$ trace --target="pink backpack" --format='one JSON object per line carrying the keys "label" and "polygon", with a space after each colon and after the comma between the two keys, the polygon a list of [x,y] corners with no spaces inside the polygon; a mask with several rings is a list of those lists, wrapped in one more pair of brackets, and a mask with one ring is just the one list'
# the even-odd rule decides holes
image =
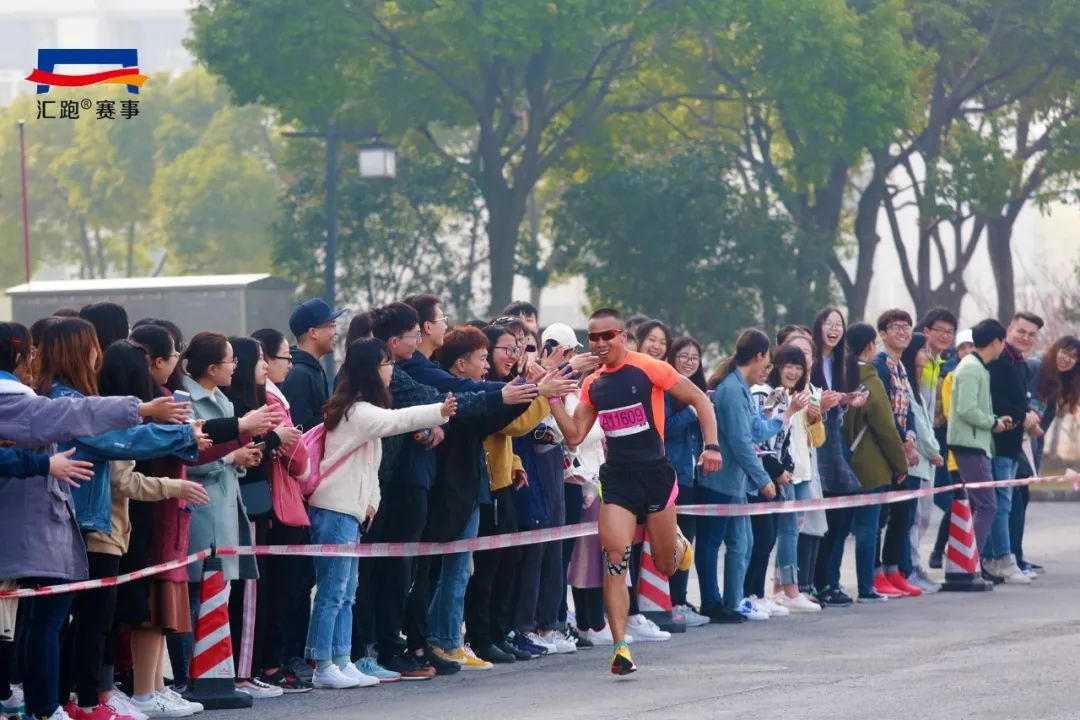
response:
{"label": "pink backpack", "polygon": [[300,480],[300,488],[306,498],[315,492],[324,478],[334,472],[362,446],[357,447],[339,459],[324,472],[320,470],[325,451],[326,427],[321,423],[303,434],[300,441],[304,446],[307,452],[309,460],[309,470],[307,476]]}

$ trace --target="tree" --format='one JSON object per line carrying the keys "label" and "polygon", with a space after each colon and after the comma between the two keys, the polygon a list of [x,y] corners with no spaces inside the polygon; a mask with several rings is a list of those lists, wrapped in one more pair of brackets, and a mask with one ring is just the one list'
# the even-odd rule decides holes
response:
{"label": "tree", "polygon": [[729,160],[708,147],[698,147],[658,165],[631,164],[600,173],[566,191],[557,217],[555,249],[564,271],[581,272],[587,278],[590,301],[663,318],[677,328],[691,329],[707,341],[730,342],[742,327],[762,323],[774,328],[807,307],[815,308],[829,301],[825,293],[807,297],[793,277],[804,247],[796,241],[796,230],[781,218],[770,215],[740,196]]}
{"label": "tree", "polygon": [[[484,200],[492,308],[496,310],[510,300],[516,253],[528,197],[542,177],[576,144],[615,115],[644,111],[692,93],[669,94],[658,79],[667,52],[695,18],[689,8],[716,4],[631,0],[578,0],[563,3],[388,0],[320,0],[299,4],[282,0],[202,0],[193,12],[192,51],[215,73],[222,76],[239,102],[262,102],[279,110],[286,121],[311,124],[321,128],[378,126],[393,136],[416,128],[447,165],[471,177]],[[470,129],[469,142],[446,144],[440,129]]]}
{"label": "tree", "polygon": [[[465,176],[450,169],[431,151],[423,137],[411,136],[398,148],[399,174],[393,182],[363,180],[344,158],[340,164],[338,234],[338,290],[346,305],[356,308],[376,307],[418,292],[435,292],[446,299],[449,312],[469,316],[475,308],[474,279],[487,258],[479,238],[482,230],[481,202],[477,188]],[[325,226],[324,199],[324,170],[322,158],[302,144],[292,144],[283,154],[283,168],[290,182],[284,194],[282,219],[274,226],[274,266],[287,277],[296,281],[304,295],[323,294]]]}

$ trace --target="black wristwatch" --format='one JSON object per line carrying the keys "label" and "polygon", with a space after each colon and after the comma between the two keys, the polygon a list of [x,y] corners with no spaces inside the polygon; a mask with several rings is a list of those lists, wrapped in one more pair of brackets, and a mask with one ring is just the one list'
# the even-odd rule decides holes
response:
{"label": "black wristwatch", "polygon": [[721,452],[721,447],[717,444],[704,444],[704,450],[709,450],[719,452]]}

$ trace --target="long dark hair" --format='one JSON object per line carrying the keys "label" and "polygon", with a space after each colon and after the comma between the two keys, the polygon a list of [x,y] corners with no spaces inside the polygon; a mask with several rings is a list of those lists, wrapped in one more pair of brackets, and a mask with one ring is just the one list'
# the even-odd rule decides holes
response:
{"label": "long dark hair", "polygon": [[10,322],[2,322],[0,326],[0,371],[14,373],[19,364],[25,363],[29,367],[31,353],[31,336],[26,327],[18,323]]}
{"label": "long dark hair", "polygon": [[79,316],[92,324],[95,328],[100,347],[104,350],[118,340],[128,338],[130,331],[128,316],[123,306],[107,301],[85,305],[79,312]]}
{"label": "long dark hair", "polygon": [[489,363],[488,381],[511,381],[516,373],[516,365],[508,377],[500,377],[496,370],[496,364],[494,356],[495,348],[499,339],[504,335],[509,335],[514,338],[513,331],[506,325],[501,324],[487,325],[482,331],[486,337],[489,343],[488,357]]}
{"label": "long dark hair", "polygon": [[773,366],[768,376],[768,383],[773,389],[782,387],[781,372],[785,365],[798,365],[802,370],[802,375],[793,388],[793,392],[800,392],[805,389],[809,381],[805,356],[802,350],[793,344],[785,344],[778,349],[773,358]]}
{"label": "long dark hair", "polygon": [[923,401],[921,393],[921,379],[920,374],[916,369],[915,360],[918,353],[926,344],[927,338],[925,334],[916,331],[912,336],[911,342],[901,355],[901,362],[905,370],[908,377],[908,382],[912,389],[917,403],[923,405]]}
{"label": "long dark hair", "polygon": [[1038,399],[1048,406],[1056,400],[1062,408],[1073,409],[1080,403],[1080,361],[1068,373],[1060,373],[1057,368],[1057,356],[1060,351],[1067,350],[1080,356],[1080,339],[1071,335],[1066,335],[1054,342],[1044,355],[1037,380],[1036,389]]}
{"label": "long dark hair", "polygon": [[771,345],[771,341],[768,335],[757,329],[751,328],[742,331],[736,341],[734,354],[722,361],[717,368],[709,378],[707,384],[710,389],[717,386],[738,367],[747,364],[760,354],[769,352]]}
{"label": "long dark hair", "polygon": [[[133,328],[133,333],[144,326],[156,326],[164,329],[172,336],[175,352],[183,353],[185,349],[183,332],[176,324],[169,320],[153,318],[145,318],[136,322]],[[183,373],[182,364],[178,362],[164,386],[174,392],[182,388]]]}
{"label": "long dark hair", "polygon": [[[699,358],[697,371],[686,377],[697,387],[704,392],[707,390],[706,380],[703,365],[703,359],[701,345],[691,336],[681,336],[673,341],[669,347],[667,360],[678,372],[678,367],[676,363],[676,355],[681,351],[689,347],[693,348],[697,351]],[[683,410],[686,404],[672,397],[672,409],[676,412]]]}
{"label": "long dark hair", "polygon": [[391,361],[389,349],[383,341],[375,338],[369,338],[356,341],[348,346],[344,362],[338,377],[339,381],[335,392],[323,407],[324,423],[327,430],[335,430],[347,416],[348,411],[356,402],[365,401],[382,408],[389,408],[393,402],[388,388],[384,385],[379,373],[380,365]]}
{"label": "long dark hair", "polygon": [[845,390],[849,392],[855,389],[860,381],[860,371],[858,361],[858,357],[866,348],[870,344],[874,342],[877,336],[877,330],[871,325],[867,323],[856,323],[847,328],[845,339],[848,353],[846,363],[846,378],[848,385]]}
{"label": "long dark hair", "polygon": [[155,398],[155,385],[149,367],[149,357],[145,346],[130,340],[115,340],[105,351],[101,369],[98,375],[99,391],[103,396],[135,396],[146,403]]}
{"label": "long dark hair", "polygon": [[834,389],[844,389],[848,387],[845,338],[847,333],[846,319],[841,311],[834,307],[826,307],[815,316],[812,327],[812,339],[814,343],[814,363],[811,372],[811,380],[814,385],[821,388],[828,388],[824,373],[823,350],[825,346],[824,325],[832,314],[837,314],[843,326],[843,331],[839,342],[831,354],[832,377]]}
{"label": "long dark hair", "polygon": [[660,329],[665,339],[665,348],[669,354],[672,346],[672,335],[670,330],[664,322],[657,320],[648,320],[637,327],[634,332],[634,336],[637,342],[639,349],[643,342],[654,329]]}
{"label": "long dark hair", "polygon": [[233,348],[234,356],[237,362],[230,386],[223,389],[224,394],[236,405],[246,410],[257,409],[266,403],[265,383],[259,386],[255,381],[255,368],[262,354],[262,345],[255,339],[238,336],[232,336],[227,339]]}

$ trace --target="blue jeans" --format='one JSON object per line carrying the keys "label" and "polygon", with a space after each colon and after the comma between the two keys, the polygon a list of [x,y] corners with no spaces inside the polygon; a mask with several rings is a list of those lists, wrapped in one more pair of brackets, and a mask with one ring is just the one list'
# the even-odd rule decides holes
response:
{"label": "blue jeans", "polygon": [[[720,596],[719,566],[720,546],[725,540],[729,523],[736,518],[700,516],[698,520],[698,546],[693,561],[698,570],[698,583],[701,588],[701,607],[706,609],[724,604],[724,598]],[[698,486],[698,502],[705,504],[732,505],[740,501],[724,493]],[[724,564],[724,572],[726,577],[730,560],[731,546],[728,544],[728,558]],[[736,591],[742,600],[742,579]],[[742,575],[746,574],[746,567],[744,562]]]}
{"label": "blue jeans", "polygon": [[[308,659],[327,662],[337,657],[351,655],[353,608],[357,591],[358,557],[315,557],[314,561],[316,580],[315,596],[308,629],[305,654]],[[351,515],[313,507],[309,511],[313,544],[345,544],[359,542],[359,521]]]}
{"label": "blue jeans", "polygon": [[[798,585],[798,540],[799,534],[798,525],[803,513],[783,513],[775,515],[777,525],[776,582],[782,585]],[[810,482],[804,482],[787,486],[780,488],[781,494],[784,500],[804,500],[810,498]]]}
{"label": "blue jeans", "polygon": [[[37,596],[23,601],[22,613],[19,622],[25,623],[25,639],[20,660],[25,697],[26,713],[29,717],[41,716],[49,717],[58,707],[60,669],[61,665],[60,638],[61,629],[68,616],[74,597],[74,592],[61,594]],[[68,689],[64,688],[63,697],[67,697]],[[56,582],[49,580],[46,584]]]}
{"label": "blue jeans", "polygon": [[[463,623],[465,594],[470,575],[472,552],[463,552],[442,556],[438,583],[428,608],[428,628],[429,642],[446,650],[451,650],[463,647]],[[473,512],[462,534],[458,539],[471,539],[477,536],[479,525],[479,506]]]}
{"label": "blue jeans", "polygon": [[[876,504],[852,508],[850,518],[851,524],[850,529],[855,538],[856,550],[856,568],[859,595],[872,593],[875,568],[876,543],[878,535],[881,504]],[[827,563],[827,573],[826,580],[829,587],[836,589],[840,587],[840,571],[847,532],[846,528],[841,527],[837,530]],[[882,487],[874,490],[865,491],[865,494],[884,493],[888,487]],[[830,533],[834,529],[830,525]]]}
{"label": "blue jeans", "polygon": [[[1014,488],[1010,487],[995,488],[997,507],[987,544],[983,557],[993,559],[1003,558],[1011,554],[1010,525],[1010,517]],[[994,480],[1008,480],[1015,479],[1018,465],[1016,460],[1004,457],[994,457],[992,461],[992,468]]]}

